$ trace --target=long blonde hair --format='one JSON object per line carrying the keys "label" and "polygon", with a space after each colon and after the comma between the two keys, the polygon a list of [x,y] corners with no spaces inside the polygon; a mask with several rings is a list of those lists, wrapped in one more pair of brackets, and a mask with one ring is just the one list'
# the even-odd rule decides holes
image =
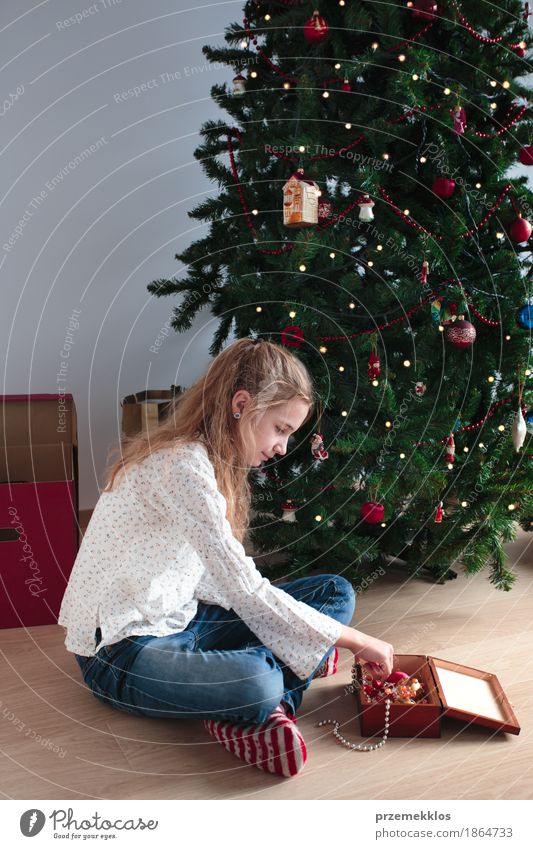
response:
{"label": "long blonde hair", "polygon": [[[242,338],[233,342],[213,359],[207,371],[179,396],[171,402],[165,416],[155,429],[124,438],[120,447],[120,460],[112,461],[107,469],[105,491],[111,491],[117,474],[132,464],[140,462],[154,451],[178,443],[203,442],[214,468],[218,488],[227,501],[226,515],[235,537],[242,543],[249,521],[251,494],[249,470],[243,462],[254,425],[264,411],[297,398],[309,404],[308,413],[302,424],[308,421],[314,411],[315,399],[312,380],[304,364],[286,348],[270,341]],[[238,422],[234,417],[231,403],[234,393],[242,388],[250,394],[251,400]]]}

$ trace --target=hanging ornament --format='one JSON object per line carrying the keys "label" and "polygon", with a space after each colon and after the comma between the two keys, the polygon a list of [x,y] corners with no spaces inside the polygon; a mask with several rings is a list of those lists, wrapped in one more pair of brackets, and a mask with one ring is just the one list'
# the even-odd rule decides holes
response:
{"label": "hanging ornament", "polygon": [[368,369],[367,373],[369,381],[376,380],[380,375],[380,359],[377,347],[377,334],[373,333],[371,336],[371,351],[368,358]]}
{"label": "hanging ornament", "polygon": [[453,117],[453,128],[455,133],[459,135],[464,134],[466,126],[466,114],[464,108],[458,104],[457,104],[451,113]]}
{"label": "hanging ornament", "polygon": [[415,0],[412,4],[411,9],[414,17],[426,20],[434,20],[435,17],[438,11],[438,6],[435,0]]}
{"label": "hanging ornament", "polygon": [[420,274],[420,282],[423,284],[427,284],[429,265],[427,261],[428,260],[424,260],[421,267]]}
{"label": "hanging ornament", "polygon": [[359,209],[359,220],[365,222],[369,222],[375,219],[374,218],[372,208],[375,204],[368,194],[364,194],[362,199],[358,201]]}
{"label": "hanging ornament", "polygon": [[526,52],[525,48],[520,45],[519,45],[514,48],[513,48],[515,53],[521,58],[525,58]]}
{"label": "hanging ornament", "polygon": [[533,328],[533,297],[529,297],[525,305],[519,309],[516,318],[517,322],[522,328],[530,330]]}
{"label": "hanging ornament", "polygon": [[444,502],[440,501],[439,502],[436,509],[434,520],[435,523],[442,523],[443,515],[444,514],[443,507],[443,503]]}
{"label": "hanging ornament", "polygon": [[519,152],[519,159],[520,163],[524,165],[529,166],[533,165],[533,145],[528,145],[521,148]]}
{"label": "hanging ornament", "polygon": [[282,521],[293,523],[297,521],[295,514],[297,507],[295,503],[292,499],[288,499],[280,505],[283,512],[282,518],[281,516]]}
{"label": "hanging ornament", "polygon": [[527,432],[532,435],[533,435],[533,410],[531,410],[526,413],[525,419]]}
{"label": "hanging ornament", "polygon": [[454,193],[456,184],[454,180],[444,177],[438,177],[433,180],[432,187],[432,191],[439,197],[443,199],[449,199]]}
{"label": "hanging ornament", "polygon": [[361,518],[368,524],[377,524],[383,522],[385,511],[384,505],[373,501],[368,501],[363,504],[360,509]]}
{"label": "hanging ornament", "polygon": [[284,346],[290,348],[298,348],[302,343],[304,339],[304,335],[303,331],[300,327],[293,325],[286,325],[281,334],[281,341]]}
{"label": "hanging ornament", "polygon": [[283,186],[283,222],[286,227],[299,228],[312,226],[318,224],[318,200],[320,196],[320,189],[317,183],[304,177],[304,169],[299,167],[296,171]]}
{"label": "hanging ornament", "polygon": [[311,18],[306,21],[303,28],[305,40],[310,44],[317,45],[323,42],[328,37],[328,24],[325,19],[321,16],[319,11],[315,10]]}
{"label": "hanging ornament", "polygon": [[322,223],[332,218],[333,211],[331,202],[325,195],[321,195],[318,201],[318,222]]}
{"label": "hanging ornament", "polygon": [[431,307],[431,313],[433,320],[440,324],[441,323],[452,320],[455,314],[452,308],[456,308],[455,304],[450,303],[449,299],[441,297],[432,302]]}
{"label": "hanging ornament", "polygon": [[526,421],[525,420],[522,411],[521,406],[519,406],[512,428],[512,439],[514,448],[518,452],[524,443],[527,431]]}
{"label": "hanging ornament", "polygon": [[527,219],[524,219],[519,213],[519,216],[513,223],[510,228],[510,235],[514,242],[519,243],[527,241],[531,234],[532,229],[531,225]]}
{"label": "hanging ornament", "polygon": [[446,454],[445,459],[447,463],[455,463],[455,444],[454,437],[451,431],[449,435],[446,439]]}
{"label": "hanging ornament", "polygon": [[324,447],[323,435],[320,433],[314,433],[311,439],[311,451],[312,455],[315,460],[323,461],[328,459],[329,453]]}
{"label": "hanging ornament", "polygon": [[243,75],[239,73],[233,79],[233,89],[232,93],[237,96],[246,94],[246,79]]}
{"label": "hanging ornament", "polygon": [[464,316],[460,315],[455,321],[446,326],[445,335],[448,341],[456,347],[460,349],[466,349],[472,346],[476,338],[476,329],[472,323],[464,319]]}
{"label": "hanging ornament", "polygon": [[421,381],[417,381],[415,384],[415,391],[416,395],[420,397],[424,395],[427,389],[426,384]]}
{"label": "hanging ornament", "polygon": [[342,91],[346,92],[350,92],[351,90],[351,86],[348,79],[344,78],[342,86]]}

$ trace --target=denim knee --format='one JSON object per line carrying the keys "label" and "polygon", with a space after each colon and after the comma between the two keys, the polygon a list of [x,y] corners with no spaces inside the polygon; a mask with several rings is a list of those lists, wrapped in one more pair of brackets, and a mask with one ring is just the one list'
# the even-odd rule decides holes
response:
{"label": "denim knee", "polygon": [[349,624],[353,616],[356,605],[356,593],[350,581],[340,575],[332,574],[332,575],[323,576],[331,581],[335,589],[334,594],[330,597],[331,603],[331,611],[328,611],[329,615],[347,625]]}
{"label": "denim knee", "polygon": [[246,665],[246,676],[241,683],[238,713],[243,719],[253,722],[264,722],[281,701],[284,695],[284,682],[283,673],[275,661],[270,651],[265,651],[250,658]]}

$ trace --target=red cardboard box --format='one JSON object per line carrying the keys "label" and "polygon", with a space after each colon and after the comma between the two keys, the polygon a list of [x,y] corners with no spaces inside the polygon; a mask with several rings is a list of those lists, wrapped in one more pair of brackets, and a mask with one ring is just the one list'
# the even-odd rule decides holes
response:
{"label": "red cardboard box", "polygon": [[[445,715],[496,730],[519,734],[520,727],[509,702],[495,674],[430,656],[414,655],[395,655],[393,668],[404,671],[411,677],[417,677],[428,695],[428,703],[411,704],[391,703],[389,717],[389,737],[441,737],[441,718]],[[356,696],[359,707],[361,734],[365,736],[382,735],[385,727],[385,703],[372,703],[362,688],[362,667],[358,664],[356,668],[357,676]]]}
{"label": "red cardboard box", "polygon": [[0,628],[56,624],[62,598],[79,548],[77,430],[75,405],[71,394],[0,395]]}

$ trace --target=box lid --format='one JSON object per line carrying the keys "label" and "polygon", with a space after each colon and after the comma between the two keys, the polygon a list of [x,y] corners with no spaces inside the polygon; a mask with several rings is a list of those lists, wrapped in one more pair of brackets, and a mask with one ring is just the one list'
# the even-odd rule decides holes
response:
{"label": "box lid", "polygon": [[509,702],[495,674],[434,657],[426,656],[445,715],[497,730],[502,730],[519,735],[520,726]]}

